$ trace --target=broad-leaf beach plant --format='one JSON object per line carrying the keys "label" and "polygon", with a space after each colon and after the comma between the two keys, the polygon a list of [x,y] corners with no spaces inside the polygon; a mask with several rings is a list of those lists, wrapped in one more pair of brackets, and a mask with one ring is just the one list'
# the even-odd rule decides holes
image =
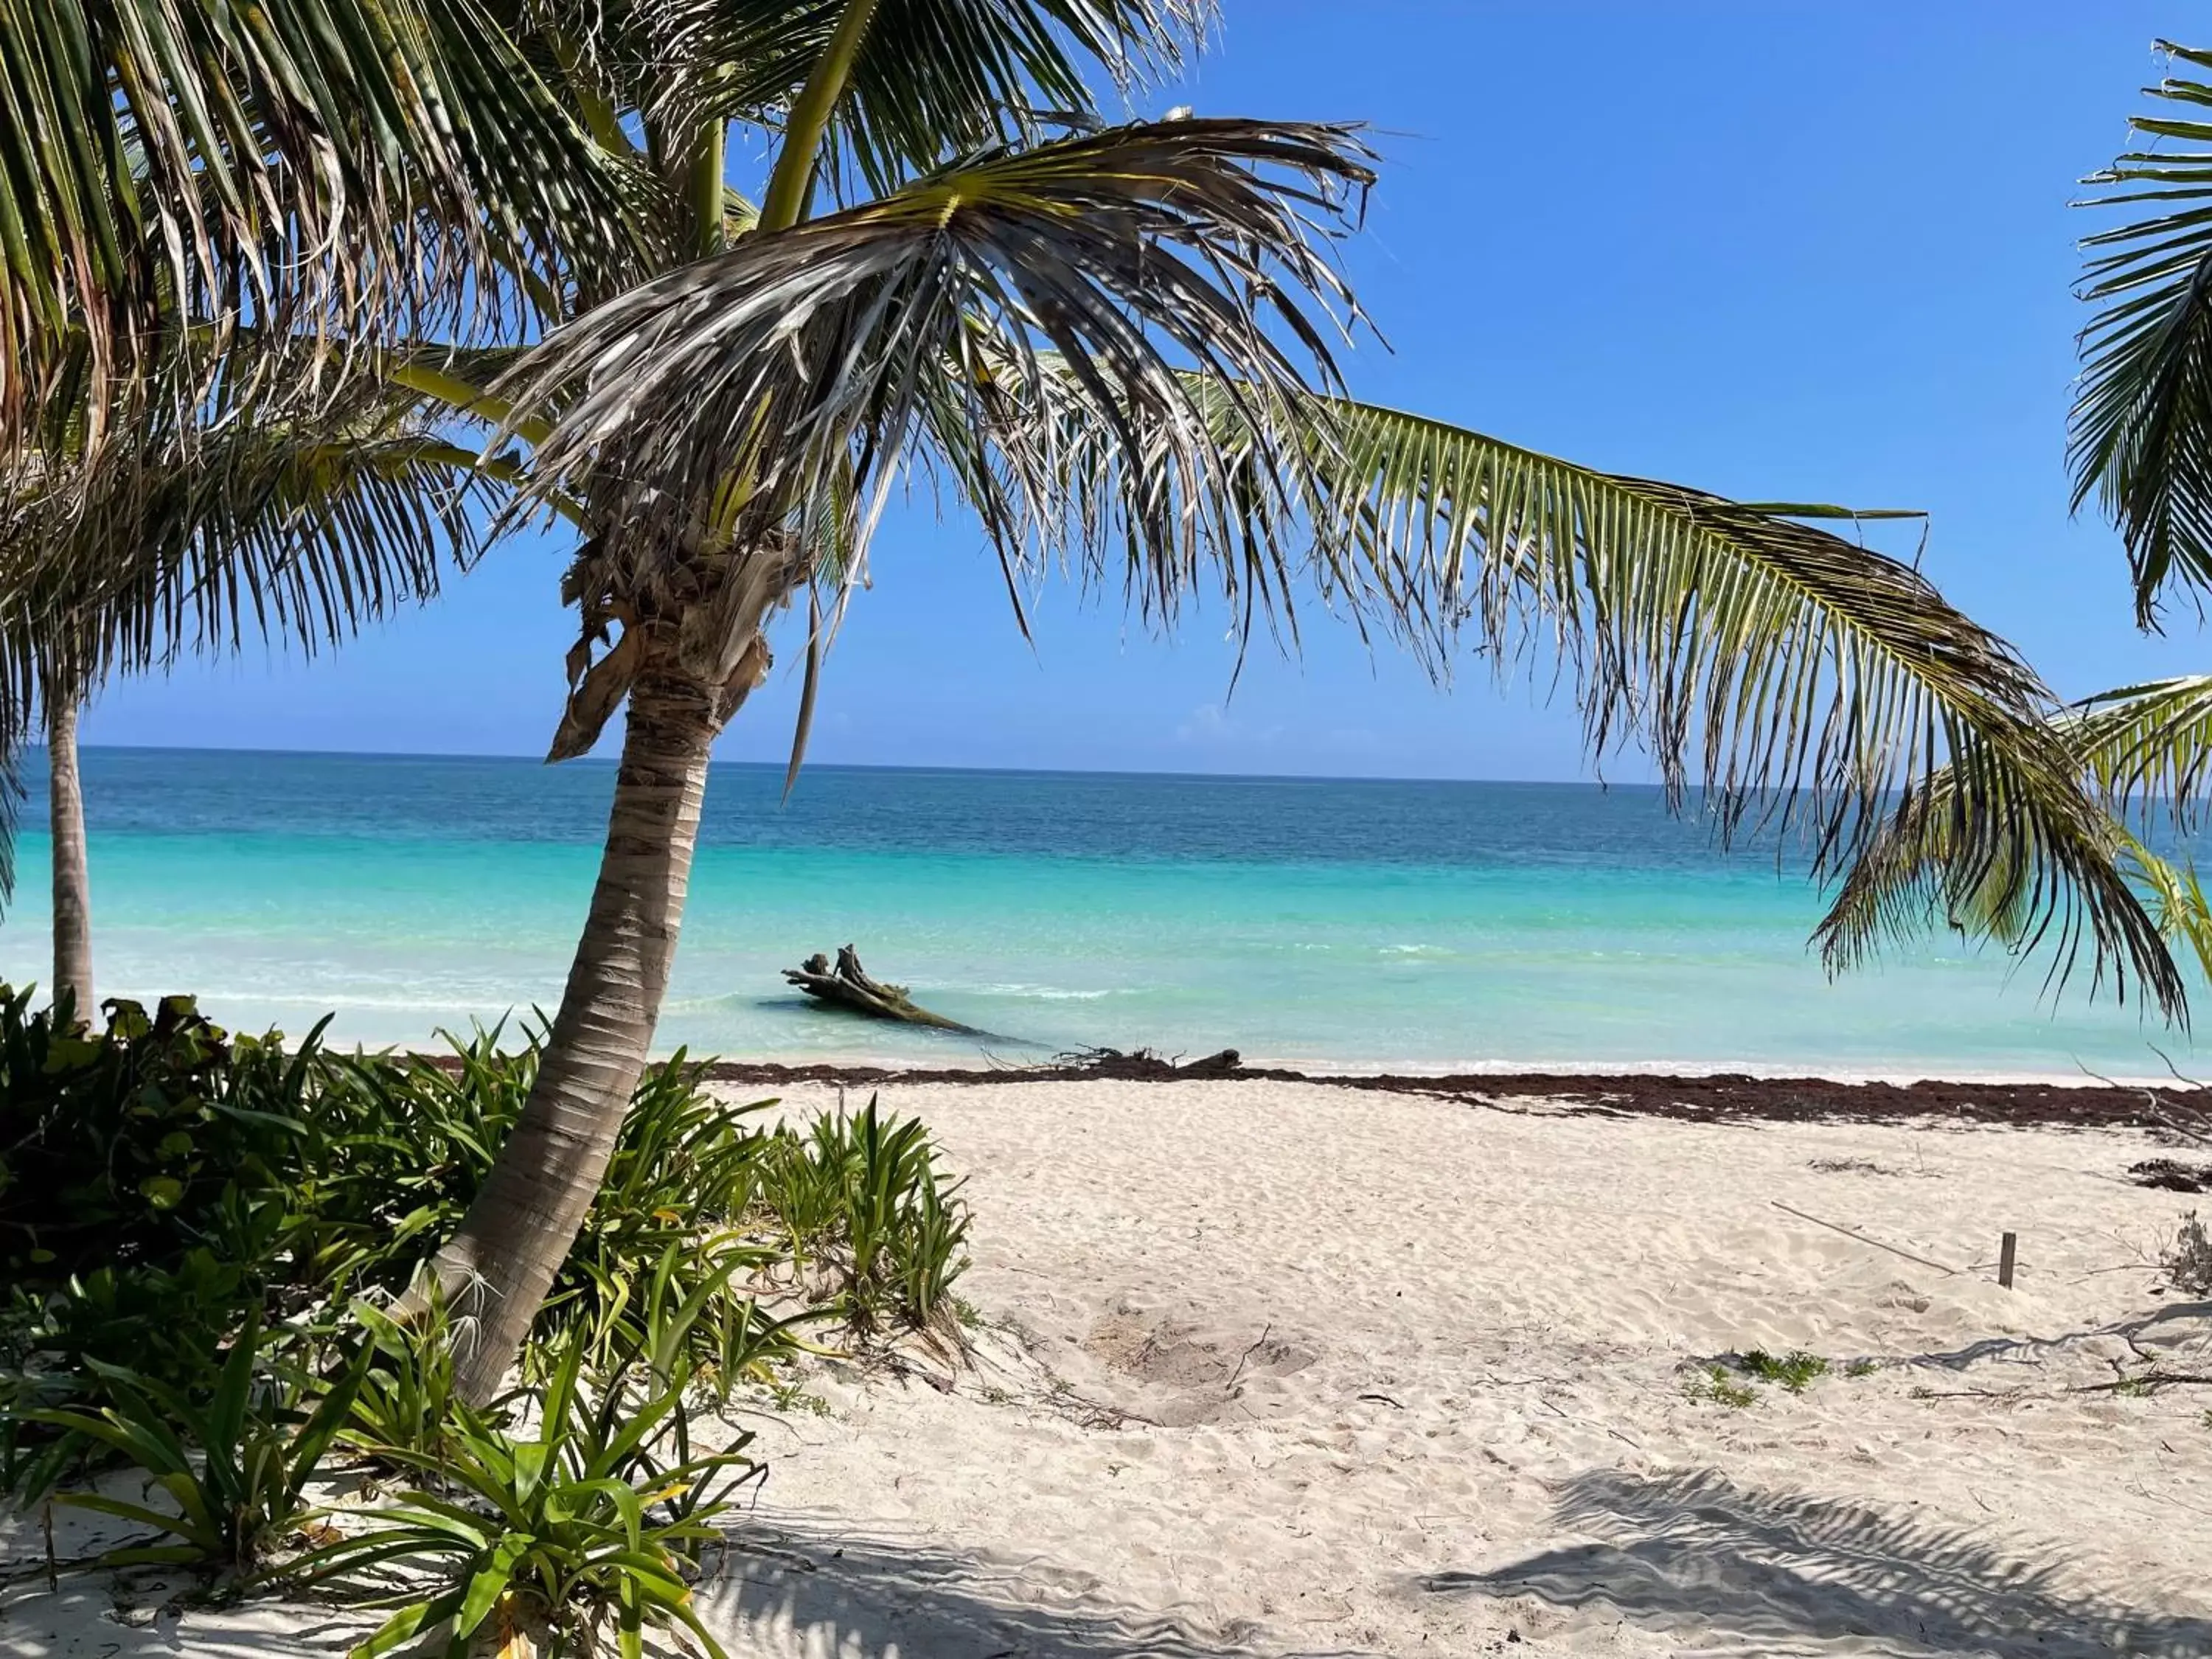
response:
{"label": "broad-leaf beach plant", "polygon": [[[685,1394],[689,1371],[648,1382],[629,1367],[595,1379],[584,1368],[580,1345],[563,1344],[544,1387],[532,1400],[528,1431],[501,1429],[485,1415],[461,1407],[441,1448],[371,1447],[380,1456],[427,1477],[393,1508],[372,1513],[361,1532],[301,1559],[291,1570],[302,1580],[360,1577],[380,1565],[403,1565],[407,1573],[382,1599],[398,1607],[354,1655],[367,1659],[440,1632],[456,1654],[489,1621],[506,1636],[550,1631],[556,1652],[613,1629],[625,1653],[636,1653],[645,1629],[677,1629],[718,1657],[722,1651],[690,1604],[702,1550],[723,1540],[712,1522],[729,1508],[732,1492],[761,1469],[745,1453],[749,1434],[715,1451],[693,1450]],[[436,1563],[436,1583],[425,1593],[418,1576]]]}

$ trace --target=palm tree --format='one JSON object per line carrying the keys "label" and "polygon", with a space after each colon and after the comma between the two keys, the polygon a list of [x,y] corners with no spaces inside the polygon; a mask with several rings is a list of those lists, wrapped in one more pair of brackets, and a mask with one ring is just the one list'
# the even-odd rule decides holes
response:
{"label": "palm tree", "polygon": [[107,677],[167,669],[182,653],[233,650],[252,637],[280,639],[309,653],[437,590],[443,559],[464,569],[478,556],[489,478],[413,408],[418,400],[361,380],[307,414],[201,407],[183,418],[177,402],[149,403],[123,430],[106,434],[99,463],[87,470],[75,463],[85,422],[58,423],[64,451],[36,450],[20,459],[0,509],[0,568],[13,573],[0,623],[0,650],[25,669],[46,737],[52,873],[53,997],[84,1020],[94,1008],[88,856],[76,741],[79,713]]}
{"label": "palm tree", "polygon": [[[1440,673],[1466,641],[1508,660],[1555,647],[1576,686],[1593,747],[1644,741],[1677,798],[1703,785],[1724,828],[1798,826],[1826,872],[1841,872],[1953,760],[1966,852],[1987,862],[2025,834],[2046,873],[2029,907],[2040,927],[2174,1012],[2181,982],[2049,720],[2056,702],[2017,657],[1906,567],[1817,527],[1820,509],[1744,506],[1681,487],[1600,471],[1350,397],[1330,345],[1352,310],[1329,256],[1373,177],[1355,131],[1312,124],[1184,118],[1105,127],[1088,82],[1172,70],[1201,21],[1196,0],[639,0],[471,6],[459,32],[426,0],[308,0],[408,44],[449,128],[496,150],[506,108],[446,56],[515,75],[539,183],[529,203],[500,205],[508,175],[462,141],[418,182],[394,120],[370,134],[343,116],[331,128],[356,175],[414,211],[361,219],[295,176],[316,156],[273,147],[278,223],[341,222],[333,263],[434,225],[444,272],[471,264],[521,315],[499,339],[441,334],[424,316],[463,319],[452,287],[374,294],[331,276],[295,277],[246,307],[253,328],[322,329],[343,370],[366,365],[485,424],[501,465],[524,442],[533,500],[558,500],[584,531],[565,588],[581,623],[552,758],[583,751],[623,709],[622,757],[599,882],[533,1095],[483,1190],[437,1264],[448,1305],[475,1323],[462,1385],[490,1392],[588,1207],[652,1038],[680,926],[711,743],[769,668],[770,631],[804,599],[805,680],[795,766],[829,641],[866,573],[872,527],[900,477],[927,472],[975,511],[1014,598],[1049,567],[1114,583],[1162,626],[1205,594],[1294,643],[1303,605],[1405,642]],[[170,171],[143,186],[180,228],[214,214],[217,251],[264,246],[268,216],[234,224]],[[189,86],[133,45],[109,42],[130,82],[180,106]],[[758,211],[727,183],[732,129],[769,154]],[[3,287],[27,363],[60,356],[44,325]],[[554,117],[574,109],[593,147],[580,162]],[[214,52],[252,99],[258,61]],[[572,247],[561,230],[572,199],[587,233]]]}

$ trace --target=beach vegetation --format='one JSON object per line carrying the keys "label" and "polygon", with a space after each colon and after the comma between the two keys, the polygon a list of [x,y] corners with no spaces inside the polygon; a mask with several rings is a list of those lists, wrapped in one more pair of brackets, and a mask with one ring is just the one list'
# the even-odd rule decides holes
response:
{"label": "beach vegetation", "polygon": [[967,1267],[968,1212],[953,1184],[939,1173],[927,1130],[920,1121],[886,1116],[873,1096],[860,1112],[823,1114],[805,1136],[781,1130],[771,1140],[763,1160],[763,1204],[787,1237],[794,1262],[817,1264],[833,1283],[838,1307],[854,1326],[868,1332],[901,1325],[957,1332],[957,1306],[950,1288]]}
{"label": "beach vegetation", "polygon": [[[151,1011],[119,1002],[96,1036],[0,987],[0,1255],[10,1298],[0,1332],[6,1351],[124,1364],[177,1387],[205,1382],[209,1355],[250,1316],[309,1324],[341,1316],[350,1301],[403,1291],[439,1238],[459,1219],[528,1097],[542,1055],[534,1029],[511,1051],[494,1030],[453,1044],[447,1057],[345,1054],[325,1047],[317,1030],[289,1049],[276,1037],[233,1036],[176,997]],[[702,1383],[758,1381],[825,1322],[874,1333],[951,1323],[951,1288],[966,1268],[967,1212],[921,1123],[868,1107],[800,1126],[754,1127],[769,1103],[732,1107],[704,1090],[702,1068],[680,1054],[642,1076],[589,1219],[532,1327],[541,1346],[572,1337],[599,1369],[636,1360],[665,1376],[680,1358]]]}
{"label": "beach vegetation", "polygon": [[[96,1036],[0,987],[0,1260],[10,1279],[0,1314],[0,1471],[18,1486],[63,1431],[56,1413],[143,1412],[146,1401],[204,1402],[236,1386],[239,1334],[255,1330],[293,1366],[320,1376],[358,1352],[362,1368],[338,1431],[347,1444],[432,1448],[459,1402],[457,1352],[425,1350],[426,1334],[450,1330],[441,1310],[387,1308],[465,1208],[528,1094],[539,1054],[534,1041],[503,1052],[495,1031],[456,1042],[447,1058],[336,1054],[319,1040],[232,1036],[177,997],[147,1011],[120,1002]],[[556,1357],[574,1351],[595,1376],[631,1367],[714,1392],[774,1380],[779,1367],[844,1332],[855,1340],[953,1327],[951,1297],[966,1263],[967,1211],[919,1123],[869,1107],[794,1126],[757,1127],[767,1103],[732,1108],[704,1091],[701,1067],[679,1056],[645,1074],[587,1225],[533,1324],[523,1376],[541,1382]]]}
{"label": "beach vegetation", "polygon": [[489,1621],[503,1650],[514,1635],[551,1636],[555,1651],[574,1644],[587,1651],[611,1631],[624,1652],[635,1652],[646,1629],[679,1630],[714,1656],[723,1652],[690,1605],[702,1552],[724,1540],[714,1522],[730,1509],[732,1493],[764,1468],[745,1454],[750,1434],[729,1431],[718,1449],[694,1449],[686,1368],[660,1377],[629,1364],[598,1376],[586,1366],[584,1346],[572,1336],[550,1343],[544,1381],[512,1401],[507,1424],[465,1407],[454,1414],[438,1451],[401,1446],[375,1448],[382,1458],[415,1471],[422,1482],[357,1518],[348,1535],[288,1562],[284,1576],[300,1584],[341,1580],[395,1610],[353,1654],[368,1659],[436,1632],[457,1651]]}
{"label": "beach vegetation", "polygon": [[1711,1362],[1695,1370],[1685,1382],[1684,1393],[1690,1401],[1711,1403],[1732,1409],[1746,1409],[1757,1403],[1758,1392],[1746,1382],[1741,1382],[1726,1364]]}
{"label": "beach vegetation", "polygon": [[91,1409],[33,1409],[23,1419],[59,1434],[29,1485],[39,1493],[71,1455],[102,1450],[142,1474],[167,1501],[165,1509],[86,1490],[63,1492],[53,1501],[138,1525],[160,1541],[135,1543],[107,1552],[103,1565],[173,1566],[209,1570],[229,1588],[241,1588],[313,1518],[307,1492],[352,1408],[364,1366],[358,1358],[327,1382],[264,1364],[265,1333],[252,1319],[232,1340],[212,1389],[203,1399],[124,1366],[94,1360],[104,1402]]}
{"label": "beach vegetation", "polygon": [[1747,1376],[1782,1388],[1793,1394],[1802,1394],[1814,1382],[1828,1374],[1832,1367],[1826,1359],[1803,1351],[1793,1351],[1778,1356],[1756,1348],[1736,1358],[1735,1368]]}
{"label": "beach vegetation", "polygon": [[736,1488],[760,1474],[745,1432],[698,1414],[745,1383],[787,1410],[827,1411],[785,1368],[823,1344],[954,1328],[953,1288],[965,1266],[966,1210],[921,1124],[868,1105],[767,1127],[767,1106],[726,1107],[681,1056],[646,1073],[588,1224],[527,1338],[514,1386],[479,1405],[459,1386],[466,1340],[439,1304],[413,1315],[398,1300],[527,1097],[539,1053],[479,1033],[446,1058],[336,1054],[311,1038],[233,1037],[179,997],[150,1012],[119,1003],[97,1036],[0,987],[0,1250],[15,1278],[0,1316],[0,1490],[95,1512],[137,1529],[100,1563],[198,1571],[221,1593],[313,1584],[389,1612],[361,1656],[431,1637],[459,1645],[485,1629],[583,1647],[660,1627],[717,1653],[690,1605],[691,1586]]}

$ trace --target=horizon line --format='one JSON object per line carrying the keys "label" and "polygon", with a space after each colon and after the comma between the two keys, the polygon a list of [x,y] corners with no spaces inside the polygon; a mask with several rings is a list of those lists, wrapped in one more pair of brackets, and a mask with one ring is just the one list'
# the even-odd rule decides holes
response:
{"label": "horizon line", "polygon": [[[824,761],[809,763],[805,769],[894,773],[949,773],[1039,777],[1158,778],[1206,781],[1479,785],[1522,787],[1661,790],[1664,786],[1656,782],[1589,779],[1420,776],[1303,773],[1182,771],[1165,769],[1064,768]],[[507,762],[541,766],[557,764],[528,754],[242,747],[229,745],[98,743],[80,744],[81,750],[153,754],[227,755],[343,760],[468,763]],[[709,769],[733,768],[781,772],[785,763],[781,761],[712,758]],[[557,765],[617,766],[619,757],[586,755]],[[45,744],[27,745],[23,754],[45,756]]]}

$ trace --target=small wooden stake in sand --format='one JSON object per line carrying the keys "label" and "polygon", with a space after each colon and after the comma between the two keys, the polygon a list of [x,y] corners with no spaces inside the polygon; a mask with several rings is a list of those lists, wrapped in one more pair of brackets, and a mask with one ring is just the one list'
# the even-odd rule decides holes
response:
{"label": "small wooden stake in sand", "polygon": [[2013,1288],[2016,1253],[2016,1233],[2008,1231],[2002,1234],[2000,1257],[1998,1270],[1998,1282],[2002,1288]]}

